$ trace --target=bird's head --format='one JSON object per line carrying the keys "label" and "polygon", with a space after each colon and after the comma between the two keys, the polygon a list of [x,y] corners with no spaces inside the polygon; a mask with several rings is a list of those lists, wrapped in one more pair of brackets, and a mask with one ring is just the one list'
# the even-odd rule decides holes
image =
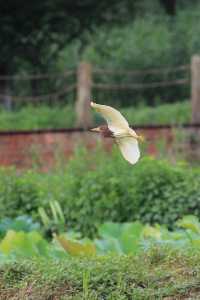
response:
{"label": "bird's head", "polygon": [[95,132],[102,133],[109,130],[107,125],[100,125],[100,126],[90,129],[91,131]]}
{"label": "bird's head", "polygon": [[90,129],[91,131],[96,132],[101,134],[105,137],[114,137],[113,134],[113,132],[109,130],[108,126],[106,125],[101,125],[95,128]]}

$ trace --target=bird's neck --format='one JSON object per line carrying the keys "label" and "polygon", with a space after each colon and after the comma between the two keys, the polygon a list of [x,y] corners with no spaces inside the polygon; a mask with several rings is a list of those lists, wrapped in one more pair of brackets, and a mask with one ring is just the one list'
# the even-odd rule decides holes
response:
{"label": "bird's neck", "polygon": [[103,136],[103,137],[107,137],[112,138],[114,137],[113,132],[107,127],[109,126],[104,125],[106,126],[102,126],[101,128],[101,132]]}

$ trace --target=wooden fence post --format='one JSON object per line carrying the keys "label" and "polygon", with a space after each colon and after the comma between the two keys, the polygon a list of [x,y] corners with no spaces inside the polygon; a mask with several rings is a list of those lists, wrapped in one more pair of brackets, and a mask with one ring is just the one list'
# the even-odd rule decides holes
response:
{"label": "wooden fence post", "polygon": [[199,55],[195,55],[192,57],[191,66],[191,96],[192,114],[192,123],[200,124],[200,57]]}
{"label": "wooden fence post", "polygon": [[[200,56],[198,55],[194,55],[191,60],[191,99],[192,113],[191,120],[192,124],[200,124]],[[199,132],[196,128],[191,128],[188,135],[189,140],[189,144],[188,144],[185,152],[187,156],[186,156],[189,160],[194,161],[199,161],[200,157],[199,146],[200,137]]]}
{"label": "wooden fence post", "polygon": [[92,121],[90,104],[91,99],[92,79],[92,68],[90,64],[85,62],[81,62],[78,68],[77,75],[77,90],[76,111],[76,126],[86,128],[92,125]]}

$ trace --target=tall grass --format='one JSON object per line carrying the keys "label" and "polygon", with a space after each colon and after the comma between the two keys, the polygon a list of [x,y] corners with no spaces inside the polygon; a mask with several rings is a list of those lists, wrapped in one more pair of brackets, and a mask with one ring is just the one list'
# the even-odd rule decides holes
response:
{"label": "tall grass", "polygon": [[[43,129],[54,128],[54,129],[74,127],[75,125],[75,111],[73,107],[68,105],[64,107],[54,106],[56,107],[49,107],[44,105],[39,107],[31,107],[31,106],[23,108],[17,111],[13,111],[9,112],[2,109],[0,111],[0,130],[20,130]],[[125,108],[120,109],[124,116],[128,119],[129,123],[134,125],[155,124],[180,124],[189,122],[191,113],[189,102],[179,102],[172,104],[162,104],[155,107],[146,106],[136,107],[136,108],[132,106]],[[94,123],[104,122],[99,115],[94,113],[93,115],[94,119]]]}

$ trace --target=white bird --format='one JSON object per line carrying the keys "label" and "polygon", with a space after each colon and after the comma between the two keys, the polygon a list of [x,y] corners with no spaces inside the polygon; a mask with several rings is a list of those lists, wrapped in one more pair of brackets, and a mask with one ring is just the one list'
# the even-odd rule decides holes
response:
{"label": "white bird", "polygon": [[91,106],[105,118],[107,122],[107,125],[103,125],[96,128],[91,129],[92,131],[99,132],[105,137],[109,137],[114,138],[117,144],[118,145],[123,156],[129,163],[134,164],[137,162],[140,156],[140,152],[138,144],[138,141],[143,141],[143,137],[136,134],[136,133],[133,129],[129,127],[129,125],[127,121],[118,110],[106,105],[102,105],[91,102]]}

